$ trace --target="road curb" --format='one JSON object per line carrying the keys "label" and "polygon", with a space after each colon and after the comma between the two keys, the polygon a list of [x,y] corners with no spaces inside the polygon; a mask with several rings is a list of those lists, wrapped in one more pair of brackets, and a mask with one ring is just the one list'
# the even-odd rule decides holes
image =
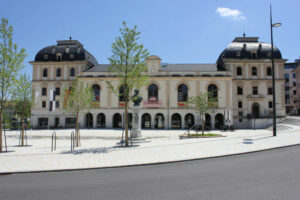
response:
{"label": "road curb", "polygon": [[100,167],[83,168],[65,169],[44,170],[32,171],[27,171],[7,172],[0,172],[0,176],[6,176],[16,174],[38,173],[51,172],[58,172],[73,171],[86,170],[105,169],[121,168],[130,167],[144,166],[159,165],[175,163],[178,163],[191,161],[202,160],[219,158],[226,157],[242,155],[255,153],[273,150],[298,146],[300,146],[300,142],[296,144],[276,147],[265,149],[257,150],[245,152],[230,154],[214,156],[211,156],[199,158],[185,159],[181,160],[169,161],[158,162],[148,163],[139,164],[125,165],[114,166]]}

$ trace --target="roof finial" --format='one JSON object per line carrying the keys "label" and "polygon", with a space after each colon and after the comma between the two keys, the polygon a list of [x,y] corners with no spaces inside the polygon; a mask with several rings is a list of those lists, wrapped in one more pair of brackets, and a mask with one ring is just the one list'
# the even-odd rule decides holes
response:
{"label": "roof finial", "polygon": [[72,40],[72,36],[70,34],[69,39],[70,40]]}
{"label": "roof finial", "polygon": [[246,35],[244,31],[243,34],[244,39]]}

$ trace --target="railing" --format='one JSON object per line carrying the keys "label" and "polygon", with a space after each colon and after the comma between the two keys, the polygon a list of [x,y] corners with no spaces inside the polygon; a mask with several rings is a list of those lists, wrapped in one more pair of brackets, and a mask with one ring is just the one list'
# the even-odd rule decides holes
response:
{"label": "railing", "polygon": [[53,149],[56,150],[56,132],[54,132],[52,133],[51,146],[51,151],[53,151]]}
{"label": "railing", "polygon": [[75,138],[74,131],[72,131],[71,134],[71,151],[74,150],[75,146]]}
{"label": "railing", "polygon": [[[23,139],[22,136],[22,129],[20,129],[19,140],[19,146],[21,146],[22,140]],[[27,142],[27,133],[25,128],[24,130],[24,136],[26,143],[25,147],[26,146],[28,145]]]}
{"label": "railing", "polygon": [[3,135],[5,143],[6,153],[7,151],[7,144],[6,135],[5,126],[3,130]]}

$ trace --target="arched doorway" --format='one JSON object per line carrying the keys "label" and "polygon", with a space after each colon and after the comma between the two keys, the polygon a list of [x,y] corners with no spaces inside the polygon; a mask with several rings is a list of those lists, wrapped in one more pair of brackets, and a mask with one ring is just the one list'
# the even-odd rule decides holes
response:
{"label": "arched doorway", "polygon": [[164,115],[160,113],[159,113],[155,115],[154,122],[155,123],[154,126],[156,129],[163,129],[164,127],[164,123],[165,123],[164,119]]}
{"label": "arched doorway", "polygon": [[128,128],[132,128],[132,121],[133,117],[132,113],[128,113]]}
{"label": "arched doorway", "polygon": [[151,128],[151,115],[147,113],[146,113],[142,115],[142,128],[147,128],[145,129],[149,128],[147,129]]}
{"label": "arched doorway", "polygon": [[194,117],[194,115],[190,113],[189,113],[185,115],[185,119],[184,123],[185,129],[189,129],[190,128],[194,125],[194,120],[195,122]]}
{"label": "arched doorway", "polygon": [[219,115],[218,113],[215,117],[215,127],[216,129],[220,129],[224,124],[224,116],[223,115],[219,113]]}
{"label": "arched doorway", "polygon": [[205,115],[205,129],[211,129],[212,128],[211,125],[211,117],[207,112]]}
{"label": "arched doorway", "polygon": [[122,128],[122,117],[119,113],[115,113],[113,116],[113,128]]}
{"label": "arched doorway", "polygon": [[176,113],[172,115],[171,120],[171,128],[174,129],[181,129],[181,118],[180,114]]}
{"label": "arched doorway", "polygon": [[97,116],[97,128],[105,128],[106,124],[106,119],[104,114],[103,113],[99,113]]}
{"label": "arched doorway", "polygon": [[87,113],[86,116],[86,127],[88,128],[92,128],[93,126],[93,115],[91,113]]}
{"label": "arched doorway", "polygon": [[259,118],[260,117],[260,113],[259,104],[257,103],[253,103],[252,108],[252,114],[253,118]]}

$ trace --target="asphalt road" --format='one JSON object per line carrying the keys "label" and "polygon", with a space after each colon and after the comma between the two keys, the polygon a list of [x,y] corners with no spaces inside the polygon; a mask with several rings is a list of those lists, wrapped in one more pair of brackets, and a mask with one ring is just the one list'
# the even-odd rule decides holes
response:
{"label": "asphalt road", "polygon": [[211,159],[184,162],[167,164],[146,166],[118,168],[91,170],[40,173],[20,174],[0,176],[0,200],[52,200],[59,199],[82,200],[94,199],[101,200],[145,200],[143,199],[152,200],[167,199],[174,200],[187,200],[191,199],[204,200],[266,200],[270,199],[275,200],[296,200],[300,199],[300,146],[286,148],[242,155]]}

